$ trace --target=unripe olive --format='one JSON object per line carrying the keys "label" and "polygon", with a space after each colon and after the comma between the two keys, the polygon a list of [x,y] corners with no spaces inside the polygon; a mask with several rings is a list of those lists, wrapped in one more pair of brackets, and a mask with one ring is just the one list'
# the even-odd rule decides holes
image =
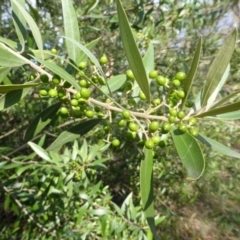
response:
{"label": "unripe olive", "polygon": [[77,100],[81,98],[81,94],[80,91],[77,91],[74,96],[75,100],[76,98]]}
{"label": "unripe olive", "polygon": [[78,101],[80,105],[82,105],[86,104],[86,99],[82,98],[79,98]]}
{"label": "unripe olive", "polygon": [[87,99],[89,98],[91,93],[89,89],[85,88],[81,88],[80,93],[82,98]]}
{"label": "unripe olive", "polygon": [[81,69],[82,70],[86,68],[87,66],[87,62],[83,61],[81,62],[80,62],[78,66],[80,70]]}
{"label": "unripe olive", "polygon": [[156,121],[152,121],[149,125],[149,132],[156,132],[158,130],[159,126],[159,122]]}
{"label": "unripe olive", "polygon": [[40,76],[40,80],[44,83],[48,83],[49,82],[49,78],[47,74],[41,74]]}
{"label": "unripe olive", "polygon": [[132,132],[137,132],[139,128],[139,126],[134,122],[130,122],[128,126],[129,130],[134,131]]}
{"label": "unripe olive", "polygon": [[51,89],[48,91],[48,95],[53,98],[57,97],[58,95],[58,91],[55,89]]}
{"label": "unripe olive", "polygon": [[154,142],[150,139],[149,139],[145,141],[145,144],[144,144],[147,149],[153,149],[154,145]]}
{"label": "unripe olive", "polygon": [[65,81],[63,85],[64,88],[70,88],[72,86],[69,82]]}
{"label": "unripe olive", "polygon": [[71,99],[70,104],[73,106],[78,106],[78,104],[79,104],[77,99]]}
{"label": "unripe olive", "polygon": [[182,90],[180,90],[176,92],[176,96],[180,99],[183,99],[185,96],[185,92]]}
{"label": "unripe olive", "polygon": [[127,91],[131,90],[133,87],[133,83],[129,81],[126,81],[124,85],[124,89]]}
{"label": "unripe olive", "polygon": [[178,72],[175,76],[175,78],[179,80],[180,81],[182,81],[186,79],[186,73],[182,72]]}
{"label": "unripe olive", "polygon": [[126,120],[122,119],[118,122],[118,126],[121,127],[127,126],[126,125]]}
{"label": "unripe olive", "polygon": [[130,98],[129,100],[128,98],[128,105],[131,106],[135,106],[136,104],[135,100]]}
{"label": "unripe olive", "polygon": [[106,83],[105,79],[101,76],[99,76],[98,79],[98,83],[103,86],[107,84]]}
{"label": "unripe olive", "polygon": [[132,70],[127,70],[126,73],[127,78],[131,80],[134,80],[134,76]]}
{"label": "unripe olive", "polygon": [[172,82],[172,84],[174,87],[178,87],[182,84],[181,83],[178,79],[174,79]]}
{"label": "unripe olive", "polygon": [[194,128],[191,128],[189,131],[189,132],[192,136],[197,137],[199,132],[198,129]]}
{"label": "unripe olive", "polygon": [[65,89],[62,89],[62,88],[58,90],[58,96],[60,99],[64,99],[66,97],[66,93]]}
{"label": "unripe olive", "polygon": [[160,136],[156,135],[151,138],[151,139],[154,143],[156,145],[157,143],[158,145],[161,140]]}
{"label": "unripe olive", "polygon": [[158,76],[158,71],[157,70],[153,70],[149,72],[149,78],[154,79]]}
{"label": "unripe olive", "polygon": [[118,139],[114,139],[115,140],[112,140],[111,144],[113,145],[111,146],[118,147],[120,145],[120,141]]}
{"label": "unripe olive", "polygon": [[137,133],[132,131],[128,131],[127,134],[127,139],[130,140],[136,139],[137,135]]}
{"label": "unripe olive", "polygon": [[183,123],[179,123],[178,128],[181,133],[185,133],[187,130],[187,125]]}
{"label": "unripe olive", "polygon": [[93,118],[95,114],[95,112],[91,110],[86,110],[85,115],[89,118]]}
{"label": "unripe olive", "polygon": [[79,85],[84,88],[88,88],[89,87],[89,83],[84,79],[80,79],[82,80],[79,80]]}
{"label": "unripe olive", "polygon": [[171,129],[171,124],[167,122],[164,122],[162,126],[162,132],[164,133],[168,133]]}
{"label": "unripe olive", "polygon": [[157,98],[152,101],[152,102],[155,107],[160,105],[161,101],[159,98]]}
{"label": "unripe olive", "polygon": [[171,115],[168,117],[168,122],[171,123],[175,123],[176,119],[176,117]]}
{"label": "unripe olive", "polygon": [[173,108],[170,108],[169,110],[169,114],[172,116],[177,116],[177,110]]}
{"label": "unripe olive", "polygon": [[65,107],[61,107],[59,110],[59,112],[60,116],[65,117],[67,117],[69,113],[68,109]]}
{"label": "unripe olive", "polygon": [[185,113],[182,111],[178,112],[177,115],[178,119],[182,120],[185,116]]}
{"label": "unripe olive", "polygon": [[197,121],[197,119],[193,117],[189,118],[188,121],[189,125],[193,126],[196,125]]}
{"label": "unripe olive", "polygon": [[39,95],[42,97],[48,96],[48,94],[47,90],[43,89],[42,88],[39,92]]}
{"label": "unripe olive", "polygon": [[167,146],[168,145],[166,140],[161,140],[158,145],[159,146],[162,148]]}
{"label": "unripe olive", "polygon": [[54,74],[52,79],[52,83],[55,85],[59,85],[61,80],[60,76],[55,74]]}
{"label": "unripe olive", "polygon": [[76,118],[82,118],[83,116],[83,112],[82,111],[78,109],[74,109],[72,112],[73,117]]}
{"label": "unripe olive", "polygon": [[167,81],[165,77],[161,76],[157,76],[156,78],[156,82],[159,84],[157,85],[164,86],[167,84]]}
{"label": "unripe olive", "polygon": [[57,54],[58,53],[56,49],[54,48],[52,48],[51,51],[52,54]]}
{"label": "unripe olive", "polygon": [[99,61],[101,65],[105,65],[108,61],[108,60],[105,54],[99,59]]}
{"label": "unripe olive", "polygon": [[146,98],[145,94],[141,91],[140,90],[139,96],[141,100],[146,100]]}
{"label": "unripe olive", "polygon": [[194,103],[195,102],[189,100],[185,102],[185,107],[189,108],[193,107]]}
{"label": "unripe olive", "polygon": [[130,119],[131,115],[130,111],[126,110],[123,110],[122,113],[123,118],[128,119]]}

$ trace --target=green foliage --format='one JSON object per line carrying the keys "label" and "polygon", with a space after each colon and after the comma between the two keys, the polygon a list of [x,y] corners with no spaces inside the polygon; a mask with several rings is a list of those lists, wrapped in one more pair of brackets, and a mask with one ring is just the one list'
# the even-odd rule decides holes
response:
{"label": "green foliage", "polygon": [[[3,116],[3,127],[8,127],[8,116],[22,123],[27,120],[19,129],[23,134],[16,135],[16,141],[9,139],[1,144],[3,154],[0,160],[1,183],[3,205],[0,209],[8,216],[13,216],[14,222],[8,226],[2,225],[0,236],[5,239],[21,235],[23,239],[35,238],[88,239],[110,238],[115,239],[157,239],[165,236],[160,230],[167,222],[168,214],[164,214],[154,206],[159,206],[160,199],[165,192],[170,193],[174,184],[179,183],[179,188],[172,189],[185,200],[184,187],[184,179],[193,180],[199,179],[204,172],[207,147],[227,156],[239,158],[239,154],[229,147],[228,141],[219,142],[203,135],[208,118],[216,120],[221,119],[234,120],[239,118],[238,90],[226,92],[224,86],[233,69],[230,64],[237,40],[237,30],[233,31],[225,40],[207,72],[202,66],[202,54],[215,55],[217,39],[212,35],[210,40],[199,38],[197,46],[193,38],[189,44],[189,50],[180,51],[181,45],[173,43],[177,37],[174,32],[205,27],[205,20],[214,25],[213,19],[195,17],[193,22],[185,19],[192,13],[196,16],[202,15],[193,4],[163,2],[159,6],[150,4],[150,9],[146,10],[145,1],[135,5],[125,5],[119,0],[113,6],[108,1],[85,3],[80,8],[71,1],[61,1],[61,12],[57,13],[46,3],[41,2],[44,14],[50,11],[51,21],[49,25],[36,9],[29,5],[29,13],[25,8],[25,1],[11,0],[14,37],[8,37],[7,30],[3,32],[0,41],[0,109],[7,117]],[[118,174],[123,174],[121,187],[114,186]],[[104,7],[108,7],[109,14],[102,14]],[[9,128],[2,138],[12,134]],[[55,27],[62,26],[62,21],[65,28],[57,31]],[[192,203],[197,198],[193,192]],[[60,42],[56,36],[63,36]],[[214,139],[214,131],[209,133]],[[181,159],[183,167],[176,159]],[[25,142],[20,146],[14,147],[21,142]],[[56,7],[60,3],[52,3]]]}

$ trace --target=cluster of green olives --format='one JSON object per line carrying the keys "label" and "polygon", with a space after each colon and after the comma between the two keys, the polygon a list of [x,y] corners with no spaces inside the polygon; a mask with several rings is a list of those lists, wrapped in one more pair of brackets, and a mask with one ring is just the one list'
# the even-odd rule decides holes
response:
{"label": "cluster of green olives", "polygon": [[[39,91],[39,96],[42,98],[50,97],[51,98],[57,98],[63,102],[62,106],[59,110],[59,115],[64,118],[70,117],[79,118],[88,117],[86,118],[91,118],[95,117],[102,118],[105,116],[99,107],[94,108],[88,104],[88,100],[91,95],[92,85],[90,81],[86,80],[83,76],[84,76],[84,72],[87,68],[89,64],[85,61],[83,61],[78,64],[79,71],[76,76],[77,81],[81,89],[73,94],[67,90],[73,86],[70,83],[61,79],[61,77],[56,74],[54,74],[51,80],[49,78],[47,74],[40,75],[40,80],[43,84],[43,87]],[[106,85],[104,78],[100,76],[92,76],[91,81],[95,84]],[[108,60],[105,54],[99,59],[100,65],[105,65],[108,61]]]}
{"label": "cluster of green olives", "polygon": [[[154,120],[150,122],[148,120],[144,130],[147,134],[146,140],[140,140],[139,144],[146,147],[146,148],[151,149],[156,146],[163,147],[167,145],[168,133],[173,129],[177,129],[180,134],[182,133],[189,132],[192,136],[196,137],[198,134],[198,130],[196,127],[197,123],[197,119],[193,117],[186,117],[186,112],[179,110],[179,106],[182,100],[185,96],[185,92],[182,88],[183,82],[186,78],[186,74],[183,72],[178,72],[171,81],[167,78],[158,74],[157,70],[151,70],[148,77],[164,92],[165,99],[156,98],[151,101],[153,109],[157,108],[155,109],[164,108],[159,111],[153,111],[154,115],[160,115],[166,117],[167,121]],[[130,111],[126,109],[122,111],[122,119],[119,120],[118,125],[119,127],[123,127],[127,126],[128,130],[127,136],[131,136],[132,139],[134,139],[139,131],[139,126],[137,122],[132,117]],[[127,70],[126,73],[127,79],[131,81],[134,80],[134,76],[131,70]],[[116,138],[112,140],[112,146],[117,147],[121,145],[120,141]],[[140,91],[139,98],[144,101],[146,100],[144,93]],[[192,107],[194,103],[187,101],[184,107]],[[164,102],[161,106],[161,104],[164,100]]]}

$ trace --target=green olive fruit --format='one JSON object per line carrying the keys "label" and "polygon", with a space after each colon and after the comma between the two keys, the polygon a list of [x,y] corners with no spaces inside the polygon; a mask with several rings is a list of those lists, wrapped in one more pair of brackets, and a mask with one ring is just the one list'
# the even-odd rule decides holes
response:
{"label": "green olive fruit", "polygon": [[101,65],[105,65],[108,61],[108,59],[105,54],[99,59],[99,61]]}
{"label": "green olive fruit", "polygon": [[54,48],[52,48],[51,51],[52,54],[57,54],[59,52]]}
{"label": "green olive fruit", "polygon": [[169,110],[169,114],[172,116],[177,116],[177,110],[173,108],[170,108]]}
{"label": "green olive fruit", "polygon": [[176,117],[171,115],[168,117],[168,122],[171,123],[175,123],[176,119]]}
{"label": "green olive fruit", "polygon": [[131,115],[130,111],[128,110],[123,110],[122,113],[123,118],[128,119],[130,119]]}
{"label": "green olive fruit", "polygon": [[147,149],[153,149],[154,145],[154,142],[150,139],[149,139],[145,141],[145,144],[144,144]]}
{"label": "green olive fruit", "polygon": [[197,119],[193,117],[189,118],[188,121],[189,125],[193,126],[196,125],[197,121]]}
{"label": "green olive fruit", "polygon": [[71,99],[70,103],[72,107],[73,106],[78,106],[78,104],[79,104],[77,99]]}
{"label": "green olive fruit", "polygon": [[126,136],[128,140],[132,140],[136,139],[137,135],[137,133],[132,131],[128,131],[127,134],[127,136]]}
{"label": "green olive fruit", "polygon": [[152,121],[149,125],[149,132],[151,132],[152,133],[157,131],[159,127],[159,122],[157,121]]}
{"label": "green olive fruit", "polygon": [[154,79],[158,76],[158,71],[157,70],[153,70],[149,72],[149,78]]}
{"label": "green olive fruit", "polygon": [[93,118],[95,114],[95,112],[91,110],[86,110],[85,115],[87,116],[85,117],[92,118]]}
{"label": "green olive fruit", "polygon": [[134,80],[134,76],[132,70],[127,70],[126,73],[127,79],[132,80]]}
{"label": "green olive fruit", "polygon": [[185,113],[182,111],[181,111],[177,113],[177,118],[181,120],[185,117]]}
{"label": "green olive fruit", "polygon": [[87,99],[89,98],[91,93],[89,89],[87,88],[81,88],[80,93],[82,98]]}
{"label": "green olive fruit", "polygon": [[146,98],[145,94],[141,91],[140,90],[139,96],[141,100],[146,100]]}
{"label": "green olive fruit", "polygon": [[121,146],[120,145],[120,141],[118,139],[114,139],[113,141],[112,139],[111,145],[115,147]]}
{"label": "green olive fruit", "polygon": [[137,144],[139,147],[143,147],[145,143],[145,141],[144,140],[140,140]]}
{"label": "green olive fruit", "polygon": [[162,101],[158,98],[157,98],[153,100],[152,103],[155,107],[159,106],[161,102]]}
{"label": "green olive fruit", "polygon": [[69,82],[65,81],[63,85],[64,88],[70,88],[72,86]]}
{"label": "green olive fruit", "polygon": [[161,140],[160,136],[156,135],[151,138],[151,139],[154,143],[156,145],[157,143],[158,145]]}
{"label": "green olive fruit", "polygon": [[86,104],[86,99],[82,98],[79,98],[78,101],[80,105],[82,105]]}
{"label": "green olive fruit", "polygon": [[78,69],[84,70],[87,66],[87,62],[83,61],[81,62],[80,62],[78,66],[80,68]]}
{"label": "green olive fruit", "polygon": [[106,83],[105,79],[101,76],[99,76],[98,79],[98,83],[103,86],[107,84]]}
{"label": "green olive fruit", "polygon": [[167,146],[168,145],[166,140],[161,140],[158,145],[158,146],[162,148]]}
{"label": "green olive fruit", "polygon": [[59,85],[61,81],[61,80],[60,76],[59,76],[55,74],[52,78],[52,83],[55,85]]}
{"label": "green olive fruit", "polygon": [[182,81],[186,79],[186,73],[184,72],[179,72],[175,75],[176,76],[174,77],[180,81]]}
{"label": "green olive fruit", "polygon": [[136,101],[135,100],[130,98],[129,100],[128,98],[128,105],[131,106],[135,106],[136,105]]}
{"label": "green olive fruit", "polygon": [[129,130],[131,130],[133,132],[137,132],[139,128],[139,126],[134,122],[130,122],[128,126]]}
{"label": "green olive fruit", "polygon": [[194,102],[189,100],[185,102],[185,107],[190,108],[194,106]]}
{"label": "green olive fruit", "polygon": [[126,120],[122,119],[118,122],[118,126],[121,127],[127,126],[126,125]]}
{"label": "green olive fruit", "polygon": [[57,97],[58,95],[58,91],[55,89],[51,89],[48,91],[48,95],[53,98]]}
{"label": "green olive fruit", "polygon": [[89,86],[88,80],[87,82],[85,79],[80,79],[82,80],[78,80],[80,81],[78,82],[80,86],[84,88],[88,88]]}
{"label": "green olive fruit", "polygon": [[95,112],[101,112],[102,110],[102,108],[98,106],[95,106],[94,109]]}
{"label": "green olive fruit", "polygon": [[92,76],[91,78],[92,82],[96,83],[97,85],[98,81],[98,77],[96,76]]}
{"label": "green olive fruit", "polygon": [[178,79],[174,79],[172,82],[172,84],[174,87],[178,87],[182,84],[181,83]]}
{"label": "green olive fruit", "polygon": [[188,129],[186,124],[182,123],[179,123],[178,128],[181,133],[185,133],[187,130]]}
{"label": "green olive fruit", "polygon": [[164,122],[162,126],[162,128],[161,128],[163,133],[168,133],[171,129],[171,124],[167,122]]}
{"label": "green olive fruit", "polygon": [[73,117],[76,118],[82,118],[83,116],[83,112],[82,111],[78,109],[74,109],[72,112]]}
{"label": "green olive fruit", "polygon": [[65,107],[61,107],[59,110],[59,112],[60,116],[65,117],[67,117],[69,113],[68,109]]}
{"label": "green olive fruit", "polygon": [[47,90],[43,89],[42,88],[39,92],[39,95],[42,97],[48,96],[48,94]]}
{"label": "green olive fruit", "polygon": [[58,96],[60,99],[64,99],[66,96],[66,90],[61,88],[58,90]]}
{"label": "green olive fruit", "polygon": [[75,93],[74,98],[78,100],[79,99],[81,98],[81,94],[79,90],[78,92]]}
{"label": "green olive fruit", "polygon": [[183,99],[185,96],[185,92],[182,90],[180,90],[176,92],[176,96],[180,99]]}
{"label": "green olive fruit", "polygon": [[189,131],[189,132],[192,136],[197,137],[199,132],[198,129],[194,128],[191,128]]}
{"label": "green olive fruit", "polygon": [[165,86],[167,83],[167,81],[165,77],[161,76],[157,76],[156,79],[157,84],[161,86]]}
{"label": "green olive fruit", "polygon": [[103,118],[105,115],[101,112],[100,112],[96,115],[100,118]]}
{"label": "green olive fruit", "polygon": [[124,89],[127,91],[131,90],[133,87],[133,83],[130,81],[126,81],[124,85]]}
{"label": "green olive fruit", "polygon": [[40,80],[44,83],[48,83],[49,82],[49,78],[47,74],[41,74],[40,76]]}

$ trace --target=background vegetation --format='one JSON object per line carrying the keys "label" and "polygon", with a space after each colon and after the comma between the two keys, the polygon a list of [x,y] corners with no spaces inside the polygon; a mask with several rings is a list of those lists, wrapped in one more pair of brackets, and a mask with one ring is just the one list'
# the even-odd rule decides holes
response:
{"label": "background vegetation", "polygon": [[[5,220],[0,222],[0,239],[149,239],[150,235],[140,207],[139,186],[139,163],[142,157],[135,142],[128,141],[124,148],[115,149],[104,142],[101,137],[110,129],[107,121],[82,138],[69,144],[58,153],[42,159],[24,142],[24,131],[34,116],[51,104],[53,100],[39,98],[38,87],[20,102],[2,111],[0,117],[0,190],[0,217]],[[162,154],[154,159],[154,168],[155,214],[158,218],[157,230],[163,239],[239,239],[240,213],[240,168],[238,159],[230,158],[205,149],[206,171],[200,179],[194,182],[186,181],[186,174],[175,152],[170,146],[162,150]],[[195,51],[199,35],[203,35],[203,49],[192,98],[196,96],[198,87],[203,84],[210,63],[216,54],[223,41],[233,28],[239,26],[239,7],[237,1],[166,1],[160,4],[149,1],[122,1],[135,35],[139,49],[144,52],[150,41],[154,42],[156,68],[162,75],[172,77],[178,71],[188,71]],[[80,1],[75,0],[74,6],[77,13],[81,43],[86,44],[100,37],[97,46],[92,51],[99,58],[105,53],[109,60],[105,70],[107,76],[123,73],[129,68],[120,39],[115,1]],[[35,6],[27,1],[27,8],[39,27],[44,41],[44,49],[56,48],[63,60],[67,56],[63,39],[63,22],[61,2],[55,1],[51,2],[38,0]],[[238,151],[240,147],[238,120],[229,122],[208,120],[199,123],[201,132]],[[44,149],[72,122],[62,119],[57,119],[33,140]],[[3,1],[0,9],[1,13],[0,29],[1,37],[17,41],[17,37],[12,20],[9,1]],[[35,73],[27,65],[6,73],[0,72],[0,80],[3,85],[10,83],[16,84],[28,82]],[[222,97],[239,88],[239,60],[240,48],[238,42],[231,63],[231,71],[227,82],[221,92]],[[35,49],[36,44],[29,30],[28,39],[28,47]],[[111,131],[124,141],[125,137],[116,130]],[[56,121],[62,122],[57,126]]]}

